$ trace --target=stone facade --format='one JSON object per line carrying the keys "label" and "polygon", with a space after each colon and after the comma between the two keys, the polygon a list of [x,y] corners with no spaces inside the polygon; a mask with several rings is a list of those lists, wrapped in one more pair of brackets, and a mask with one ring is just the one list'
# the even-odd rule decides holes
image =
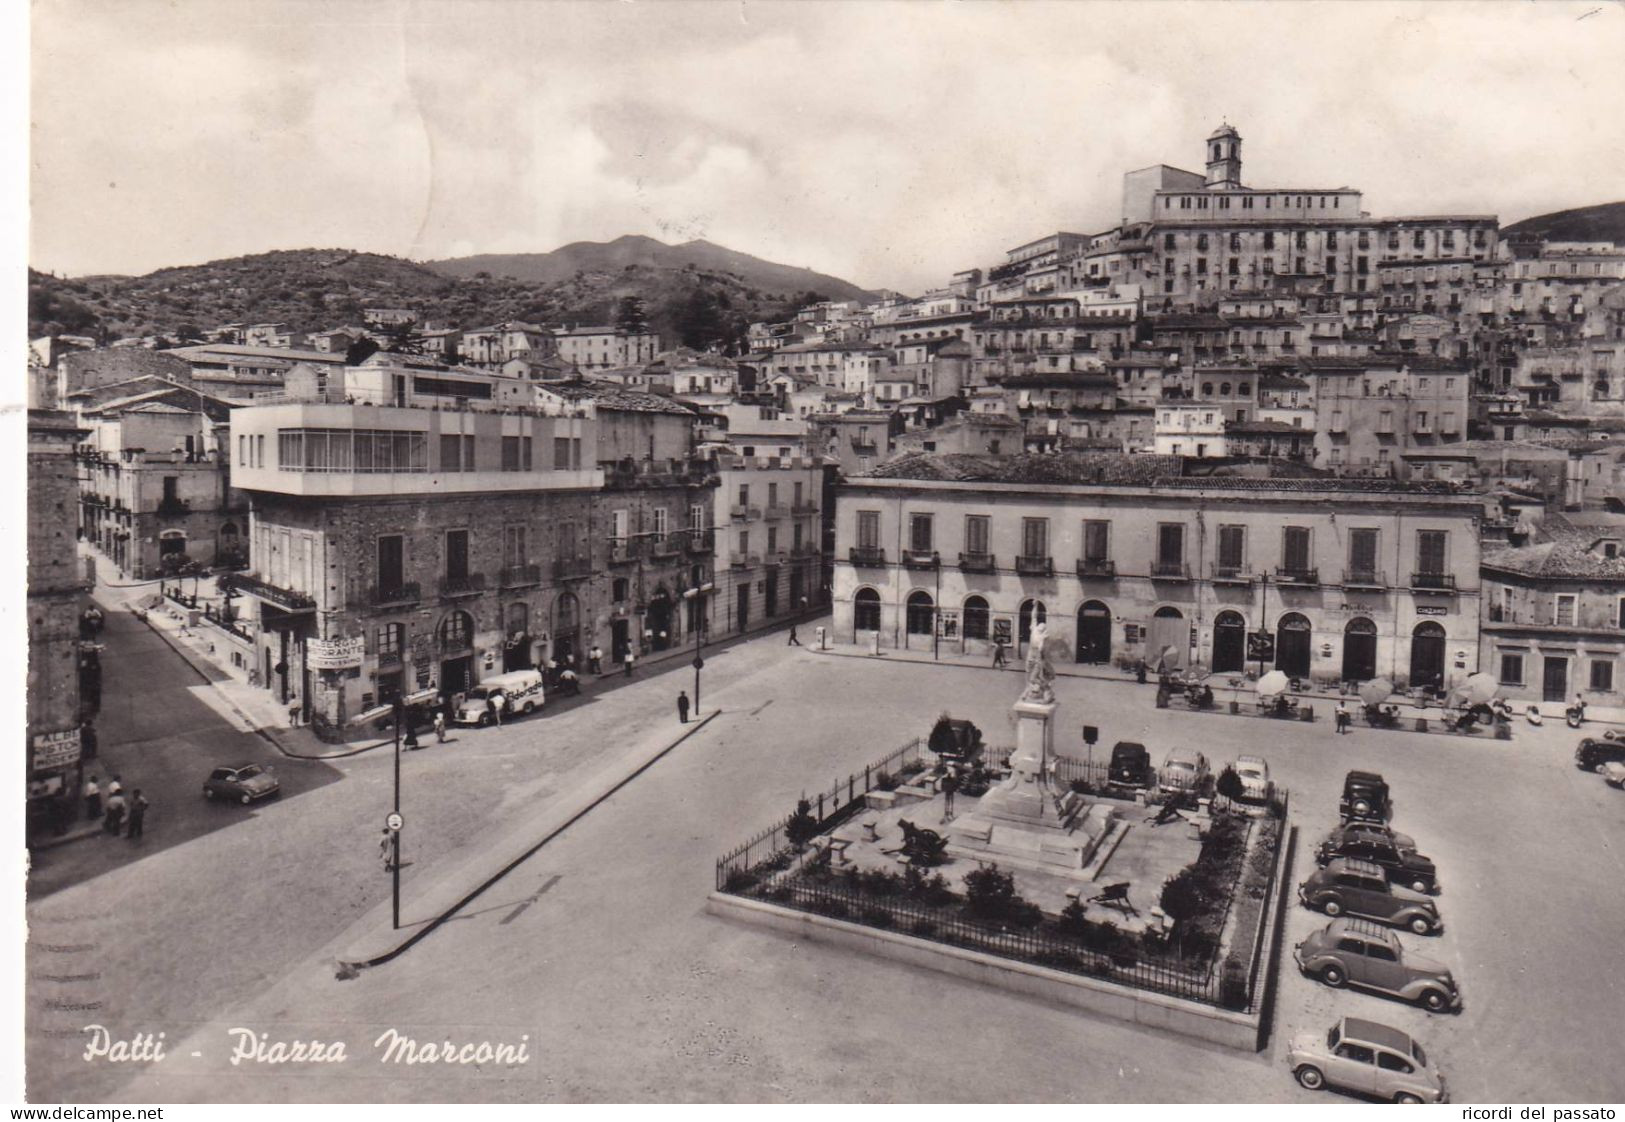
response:
{"label": "stone facade", "polygon": [[80,754],[79,618],[85,589],[75,550],[74,509],[79,491],[73,449],[84,433],[66,412],[30,409],[28,417],[27,480],[27,621],[26,746],[31,797],[76,787]]}

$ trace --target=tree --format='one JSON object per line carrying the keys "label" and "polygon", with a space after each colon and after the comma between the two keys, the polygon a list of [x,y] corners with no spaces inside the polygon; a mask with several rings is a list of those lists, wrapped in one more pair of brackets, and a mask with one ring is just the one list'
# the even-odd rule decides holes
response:
{"label": "tree", "polygon": [[795,813],[787,821],[785,829],[786,836],[791,845],[799,849],[817,835],[819,827],[817,820],[811,813],[811,805],[808,799],[803,798],[798,801]]}
{"label": "tree", "polygon": [[1206,894],[1200,879],[1191,867],[1186,867],[1172,876],[1164,883],[1159,902],[1164,912],[1176,921],[1178,931],[1182,934],[1186,923],[1200,914],[1206,906]]}
{"label": "tree", "polygon": [[646,331],[648,325],[644,301],[636,294],[629,294],[620,298],[615,313],[615,325],[618,331],[627,334],[637,334]]}
{"label": "tree", "polygon": [[1232,766],[1227,765],[1218,776],[1216,782],[1216,793],[1231,803],[1239,801],[1245,793],[1245,788],[1238,774]]}

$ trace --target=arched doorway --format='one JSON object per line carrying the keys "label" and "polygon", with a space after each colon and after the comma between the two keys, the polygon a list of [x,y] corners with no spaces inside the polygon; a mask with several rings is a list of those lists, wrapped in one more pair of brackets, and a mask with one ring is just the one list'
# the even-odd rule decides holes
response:
{"label": "arched doorway", "polygon": [[472,617],[465,611],[453,611],[443,618],[437,630],[440,660],[440,693],[444,698],[461,693],[474,684],[473,669],[473,644],[474,622]]}
{"label": "arched doorway", "polygon": [[1155,612],[1147,632],[1146,653],[1146,663],[1154,670],[1171,670],[1181,668],[1185,665],[1188,657],[1189,637],[1188,627],[1180,610],[1173,607],[1162,607]]}
{"label": "arched doorway", "polygon": [[1342,676],[1345,681],[1368,681],[1376,677],[1378,629],[1374,622],[1364,617],[1356,617],[1345,626],[1343,647]]}
{"label": "arched doorway", "polygon": [[1443,626],[1430,621],[1417,624],[1412,634],[1409,683],[1411,688],[1426,687],[1437,690],[1442,688],[1445,666],[1445,650],[1446,636]]}
{"label": "arched doorway", "polygon": [[989,607],[987,601],[982,596],[970,596],[964,601],[962,609],[962,634],[965,640],[987,640],[989,636]]}
{"label": "arched doorway", "polygon": [[228,520],[220,527],[217,552],[217,565],[233,565],[241,563],[244,558],[243,544],[238,525],[234,522]]}
{"label": "arched doorway", "polygon": [[672,629],[673,603],[669,592],[662,587],[657,589],[647,606],[645,614],[645,629],[649,634],[653,649],[657,651],[668,649],[673,643]]}
{"label": "arched doorway", "polygon": [[1226,672],[1240,672],[1245,669],[1246,653],[1246,622],[1239,613],[1232,611],[1223,611],[1215,618],[1212,663],[1212,669],[1215,673]]}
{"label": "arched doorway", "polygon": [[1110,662],[1112,638],[1112,615],[1110,610],[1103,602],[1092,600],[1084,603],[1079,609],[1077,622],[1076,661],[1081,664],[1103,664]]}
{"label": "arched doorway", "polygon": [[1029,599],[1021,603],[1018,614],[1017,653],[1024,657],[1025,646],[1030,638],[1032,628],[1040,623],[1045,623],[1047,619],[1047,608],[1041,600]]}
{"label": "arched doorway", "polygon": [[531,668],[534,664],[532,656],[528,616],[528,605],[514,602],[507,607],[504,628],[503,663],[504,672]]}
{"label": "arched doorway", "polygon": [[1310,672],[1312,656],[1312,625],[1306,617],[1298,613],[1287,613],[1280,618],[1277,627],[1275,668],[1293,677],[1306,677]]}
{"label": "arched doorway", "polygon": [[579,610],[578,600],[574,593],[566,591],[560,593],[555,601],[551,656],[562,663],[568,659],[580,657]]}
{"label": "arched doorway", "polygon": [[863,588],[854,595],[854,632],[879,631],[881,624],[881,602],[879,593],[874,588]]}
{"label": "arched doorway", "polygon": [[920,589],[909,594],[906,603],[906,634],[905,643],[911,645],[914,637],[921,636],[929,640],[933,631],[935,614],[934,609],[934,602],[931,594]]}

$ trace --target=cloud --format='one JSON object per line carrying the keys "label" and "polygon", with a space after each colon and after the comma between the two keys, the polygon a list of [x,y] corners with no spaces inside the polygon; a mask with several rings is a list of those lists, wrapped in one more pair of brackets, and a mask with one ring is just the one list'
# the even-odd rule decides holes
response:
{"label": "cloud", "polygon": [[1473,210],[1515,217],[1620,197],[1625,158],[1617,137],[1625,78],[1616,61],[1625,8],[1590,4],[1044,4],[1001,5],[698,3],[352,3],[60,0],[34,9],[34,264],[64,271],[132,271],[277,247],[334,244],[421,257],[550,249],[567,241],[643,233],[673,241],[696,237],[867,283],[918,291],[1048,230],[1100,230],[1118,220],[1122,172],[1156,162],[1200,167],[1203,139],[1222,116],[1241,126],[1249,182],[1362,187],[1375,213]]}

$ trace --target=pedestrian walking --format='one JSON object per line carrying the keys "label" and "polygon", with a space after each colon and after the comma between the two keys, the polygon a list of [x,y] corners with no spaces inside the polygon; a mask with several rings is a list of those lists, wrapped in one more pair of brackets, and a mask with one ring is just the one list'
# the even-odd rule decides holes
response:
{"label": "pedestrian walking", "polygon": [[132,840],[143,836],[145,815],[149,806],[149,802],[142,794],[140,789],[135,789],[130,802],[127,837]]}
{"label": "pedestrian walking", "polygon": [[86,819],[95,820],[101,818],[103,814],[101,791],[96,776],[92,774],[83,789]]}
{"label": "pedestrian walking", "polygon": [[589,669],[592,674],[597,675],[602,675],[602,652],[600,647],[595,644],[591,649],[589,655]]}
{"label": "pedestrian walking", "polygon": [[110,795],[107,801],[106,811],[103,820],[103,828],[106,833],[113,836],[118,836],[121,832],[126,806],[126,801],[123,795]]}
{"label": "pedestrian walking", "polygon": [[107,787],[107,797],[110,803],[113,798],[122,796],[123,790],[122,784],[119,776],[115,774],[111,778]]}
{"label": "pedestrian walking", "polygon": [[1345,734],[1350,731],[1351,717],[1350,712],[1343,701],[1339,701],[1335,709],[1336,733]]}
{"label": "pedestrian walking", "polygon": [[944,812],[943,821],[947,823],[955,814],[955,796],[960,784],[956,769],[950,768],[943,778],[941,784],[941,788],[944,795]]}
{"label": "pedestrian walking", "polygon": [[382,832],[380,844],[380,854],[385,872],[392,871],[393,867],[393,832],[386,827]]}
{"label": "pedestrian walking", "polygon": [[677,707],[680,719],[680,723],[687,723],[690,706],[690,701],[686,694],[686,691],[680,691],[677,700]]}
{"label": "pedestrian walking", "polygon": [[994,644],[992,668],[1002,668],[1006,666],[1005,645],[1002,640],[995,640]]}
{"label": "pedestrian walking", "polygon": [[415,722],[409,712],[405,719],[405,733],[402,740],[402,747],[411,750],[419,749],[419,743],[416,736],[415,727]]}
{"label": "pedestrian walking", "polygon": [[625,653],[624,660],[624,673],[625,677],[629,678],[633,675],[634,663],[634,655],[630,649]]}
{"label": "pedestrian walking", "polygon": [[796,625],[792,624],[788,637],[787,646],[796,646],[798,647],[802,645],[798,638]]}
{"label": "pedestrian walking", "polygon": [[434,719],[433,724],[438,743],[444,743],[446,739],[446,723],[444,713],[438,710],[434,713]]}

